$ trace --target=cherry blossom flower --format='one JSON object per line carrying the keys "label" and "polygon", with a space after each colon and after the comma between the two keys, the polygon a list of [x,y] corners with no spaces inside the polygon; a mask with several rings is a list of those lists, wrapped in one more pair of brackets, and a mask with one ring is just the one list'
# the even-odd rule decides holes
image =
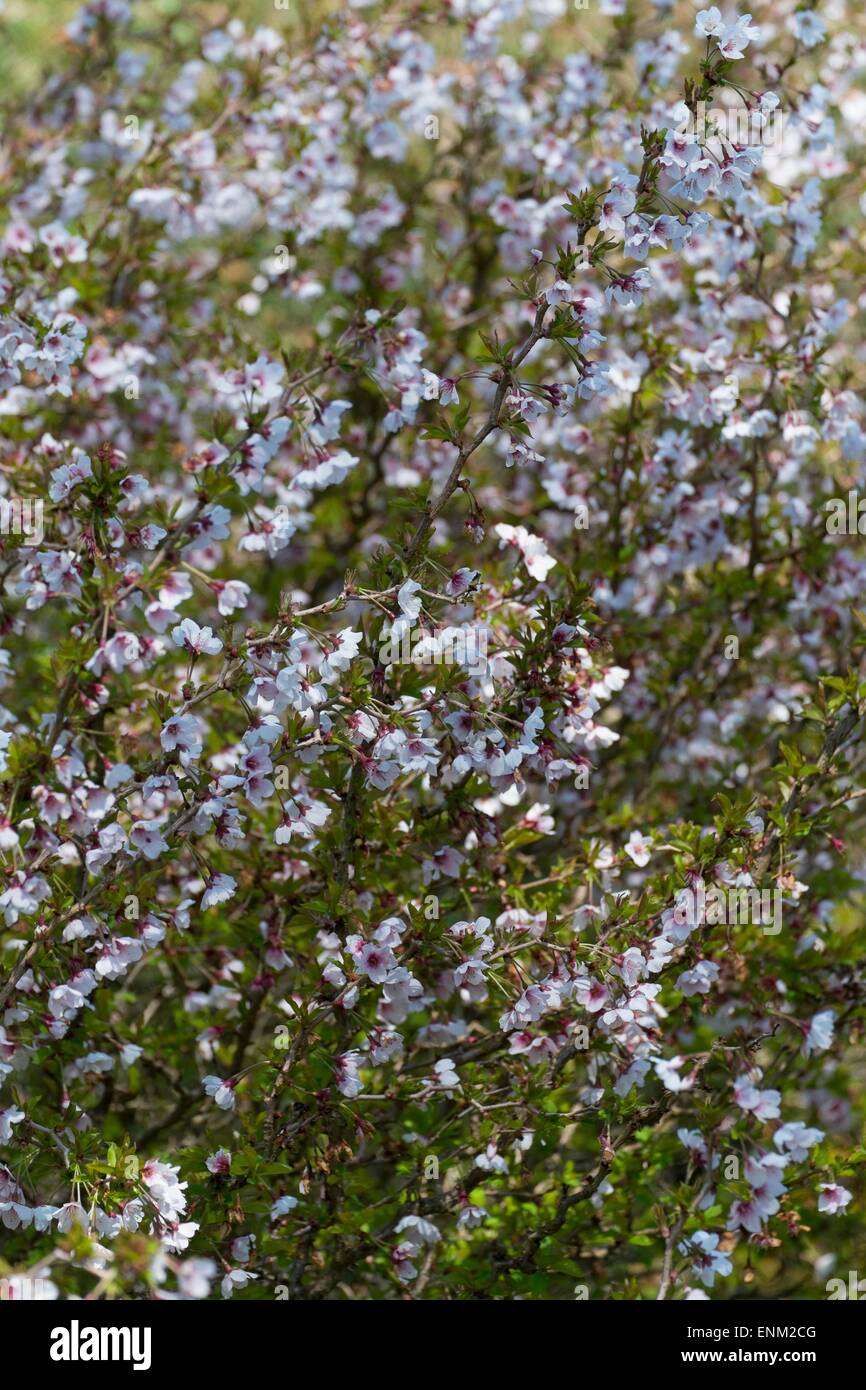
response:
{"label": "cherry blossom flower", "polygon": [[210,880],[201,900],[201,906],[203,910],[215,904],[220,904],[229,900],[234,896],[237,888],[237,882],[232,876],[224,874],[216,874]]}
{"label": "cherry blossom flower", "polygon": [[841,1185],[830,1183],[820,1185],[819,1191],[818,1210],[833,1215],[843,1212],[852,1199],[852,1194]]}
{"label": "cherry blossom flower", "polygon": [[642,835],[638,830],[631,832],[625,846],[625,851],[638,867],[643,867],[650,862],[652,848],[651,842]]}
{"label": "cherry blossom flower", "polygon": [[822,1011],[814,1015],[809,1024],[803,1046],[803,1052],[807,1055],[828,1050],[833,1043],[835,1017],[833,1009]]}
{"label": "cherry blossom flower", "polygon": [[727,1277],[732,1271],[732,1262],[727,1254],[718,1249],[720,1239],[718,1234],[700,1230],[693,1233],[681,1243],[679,1248],[693,1258],[692,1271],[706,1287],[713,1288],[716,1276]]}
{"label": "cherry blossom flower", "polygon": [[221,640],[214,636],[210,627],[201,627],[190,618],[186,618],[172,630],[171,636],[177,646],[184,647],[195,655],[207,654],[214,655],[221,651],[223,645]]}
{"label": "cherry blossom flower", "polygon": [[229,1110],[234,1109],[236,1099],[232,1082],[223,1080],[216,1076],[210,1075],[203,1078],[203,1086],[206,1094],[213,1099],[220,1109]]}
{"label": "cherry blossom flower", "polygon": [[244,1289],[250,1281],[257,1279],[259,1277],[255,1272],[236,1269],[232,1269],[221,1279],[220,1288],[224,1299],[231,1299],[235,1291]]}

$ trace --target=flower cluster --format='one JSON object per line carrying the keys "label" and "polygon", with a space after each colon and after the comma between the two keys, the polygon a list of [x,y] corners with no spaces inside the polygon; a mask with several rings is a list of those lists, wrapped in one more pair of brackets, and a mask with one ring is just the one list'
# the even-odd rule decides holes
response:
{"label": "flower cluster", "polygon": [[[36,1273],[53,1295],[176,1298],[569,1298],[577,1278],[598,1298],[701,1298],[758,1278],[763,1297],[822,1297],[826,1258],[853,1239],[864,1158],[856,1086],[866,994],[857,912],[863,893],[865,558],[858,535],[827,535],[823,502],[859,482],[866,456],[858,297],[866,31],[832,2],[821,15],[780,0],[753,15],[651,0],[574,11],[564,0],[351,3],[339,16],[268,9],[267,23],[176,24],[149,0],[89,0],[69,25],[56,69],[12,114],[0,226],[1,534],[0,539],[0,1210],[10,1274]],[[697,119],[711,101],[773,135],[746,145]],[[41,536],[8,526],[16,499],[39,504]]]}

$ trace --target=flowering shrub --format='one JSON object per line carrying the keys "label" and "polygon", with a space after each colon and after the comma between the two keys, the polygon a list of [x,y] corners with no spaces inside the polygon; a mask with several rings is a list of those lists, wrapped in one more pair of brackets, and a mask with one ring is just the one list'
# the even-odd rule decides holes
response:
{"label": "flowering shrub", "polygon": [[0,1202],[8,1289],[38,1278],[49,1296],[228,1298],[634,1298],[824,1297],[827,1272],[856,1249],[862,1181],[862,943],[864,552],[857,526],[826,526],[826,505],[858,488],[866,447],[860,377],[865,31],[834,2],[818,13],[775,0],[757,15],[631,0],[459,0],[352,4],[320,17],[276,4],[263,28],[229,15],[178,24],[162,4],[91,0],[69,24],[62,59],[11,116],[6,134],[0,308],[2,383],[2,859]]}

